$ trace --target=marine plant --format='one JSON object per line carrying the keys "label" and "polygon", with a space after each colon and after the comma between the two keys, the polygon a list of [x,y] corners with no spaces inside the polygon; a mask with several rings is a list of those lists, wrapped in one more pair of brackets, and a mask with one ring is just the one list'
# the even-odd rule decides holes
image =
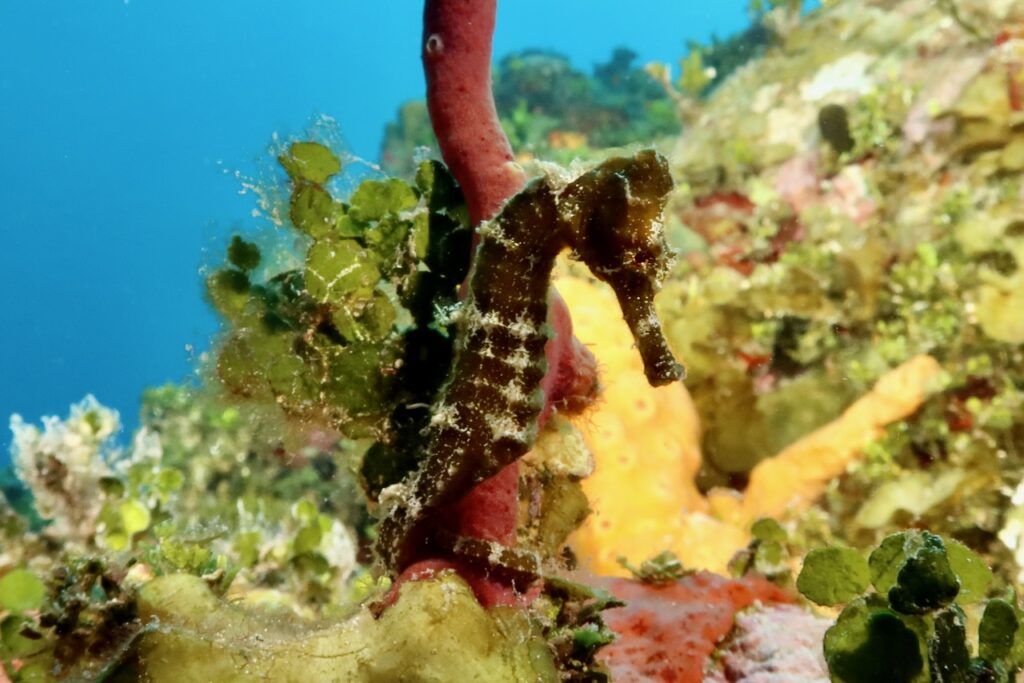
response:
{"label": "marine plant", "polygon": [[[859,551],[837,545],[810,551],[797,580],[797,587],[810,601],[827,606],[845,605],[823,641],[831,678],[838,683],[864,683],[888,680],[893,683],[1013,681],[1024,662],[1024,629],[1019,628],[1023,612],[1013,591],[986,599],[993,576],[982,560],[960,542],[915,529],[890,535],[866,559]],[[977,623],[977,639],[968,636],[968,625]],[[972,657],[972,642],[978,645]]]}

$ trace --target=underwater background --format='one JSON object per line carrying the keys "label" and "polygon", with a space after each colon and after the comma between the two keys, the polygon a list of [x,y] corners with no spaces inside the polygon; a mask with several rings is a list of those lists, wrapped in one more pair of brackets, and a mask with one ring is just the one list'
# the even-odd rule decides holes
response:
{"label": "underwater background", "polygon": [[[4,139],[0,168],[0,299],[4,310],[0,330],[0,464],[9,460],[7,418],[16,412],[32,423],[44,415],[64,414],[69,404],[90,393],[120,412],[126,435],[137,425],[138,399],[144,388],[188,379],[217,330],[217,322],[202,293],[203,268],[219,259],[230,232],[255,228],[253,195],[243,193],[243,179],[255,176],[274,134],[285,139],[303,134],[319,116],[334,118],[344,149],[362,160],[347,167],[350,174],[373,174],[385,127],[404,101],[421,98],[424,90],[419,54],[421,0],[391,0],[379,3],[315,0],[292,3],[258,0],[94,1],[44,0],[33,2],[0,1],[0,131]],[[747,0],[695,4],[670,0],[636,0],[625,12],[620,2],[513,0],[500,3],[494,50],[495,62],[511,52],[545,48],[565,55],[576,69],[588,73],[621,45],[637,52],[636,66],[654,61],[674,64],[687,53],[687,43],[736,33],[750,24]]]}
{"label": "underwater background", "polygon": [[1024,288],[1024,0],[745,0],[699,11],[681,2],[612,3],[439,0],[382,3],[160,4],[129,0],[105,4],[0,5],[1,263],[0,419],[11,415],[0,453],[0,682],[405,681],[755,683],[768,677],[790,683],[1012,683],[1024,664]]}

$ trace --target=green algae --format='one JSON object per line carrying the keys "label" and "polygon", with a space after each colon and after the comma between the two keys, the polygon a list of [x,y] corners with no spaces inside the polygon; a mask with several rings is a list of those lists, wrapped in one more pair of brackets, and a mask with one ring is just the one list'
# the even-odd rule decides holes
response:
{"label": "green algae", "polygon": [[[1024,663],[1024,636],[1018,628],[1022,612],[1013,593],[984,600],[993,576],[979,557],[959,543],[927,532],[911,531],[890,535],[872,552],[867,562],[857,550],[834,547],[819,549],[808,554],[796,585],[813,602],[830,605],[846,603],[844,609],[825,636],[824,651],[832,680],[852,683],[885,680],[896,683],[1010,681]],[[967,634],[968,614],[978,615],[976,649]],[[869,577],[875,591],[867,590]]]}
{"label": "green algae", "polygon": [[[431,364],[446,369],[449,355],[446,326],[434,319],[435,312],[455,303],[455,286],[466,270],[446,256],[468,239],[460,197],[442,167],[425,162],[414,185],[396,179],[363,181],[346,203],[333,198],[326,185],[342,166],[334,153],[319,143],[295,143],[279,159],[292,181],[289,218],[293,227],[310,238],[301,270],[280,272],[256,281],[234,258],[239,242],[233,241],[228,254],[229,267],[213,274],[207,281],[211,300],[232,326],[222,346],[216,368],[227,390],[240,397],[275,403],[291,419],[319,422],[352,438],[372,438],[384,444],[396,443],[399,425],[390,419],[401,404],[429,401],[440,380],[437,370],[427,375],[436,378],[417,394],[403,385],[406,364],[415,371]],[[377,491],[402,472],[397,471],[373,486]],[[424,349],[430,354],[412,359]]]}

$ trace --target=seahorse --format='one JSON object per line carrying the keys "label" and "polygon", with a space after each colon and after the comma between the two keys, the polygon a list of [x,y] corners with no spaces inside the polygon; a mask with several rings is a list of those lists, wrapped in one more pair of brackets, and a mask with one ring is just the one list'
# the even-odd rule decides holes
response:
{"label": "seahorse", "polygon": [[[649,149],[630,157],[609,159],[565,185],[546,175],[535,179],[506,203],[498,217],[479,225],[480,242],[470,279],[469,293],[455,314],[457,332],[453,368],[432,409],[425,456],[419,468],[405,481],[382,495],[382,504],[389,507],[378,528],[378,553],[390,569],[399,571],[439,541],[430,526],[434,513],[464,497],[474,487],[526,453],[536,438],[544,397],[539,387],[545,372],[547,298],[556,257],[565,249],[613,288],[642,358],[649,383],[658,386],[682,379],[683,369],[668,348],[653,306],[654,295],[671,265],[671,252],[664,240],[661,216],[672,183],[666,159]],[[498,565],[516,560],[514,555],[469,538],[441,544],[452,550]]]}

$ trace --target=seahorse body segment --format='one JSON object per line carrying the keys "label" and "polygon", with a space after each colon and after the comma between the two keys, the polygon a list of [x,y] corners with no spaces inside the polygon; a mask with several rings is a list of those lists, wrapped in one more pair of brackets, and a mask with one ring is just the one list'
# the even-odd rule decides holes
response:
{"label": "seahorse body segment", "polygon": [[468,295],[457,314],[456,351],[452,371],[433,408],[425,456],[419,469],[393,491],[390,509],[378,528],[378,551],[389,568],[399,571],[435,542],[429,526],[434,512],[459,500],[474,487],[526,453],[534,441],[545,398],[539,388],[545,369],[547,298],[555,257],[566,248],[613,288],[643,360],[648,381],[659,386],[680,379],[684,373],[665,343],[653,306],[653,296],[670,265],[670,253],[662,237],[661,214],[672,181],[664,158],[650,150],[631,157],[610,159],[561,188],[548,177],[537,178],[506,204],[499,216],[477,228],[481,237]]}

